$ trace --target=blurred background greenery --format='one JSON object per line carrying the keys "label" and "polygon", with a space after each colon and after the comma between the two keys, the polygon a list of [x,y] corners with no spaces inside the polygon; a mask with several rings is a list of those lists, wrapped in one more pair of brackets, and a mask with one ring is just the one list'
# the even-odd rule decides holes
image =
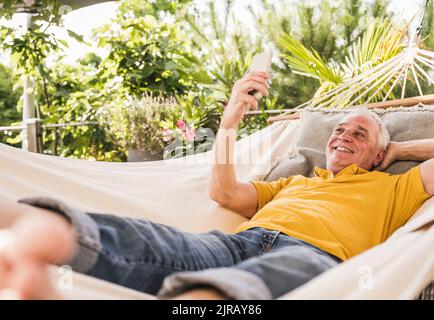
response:
{"label": "blurred background greenery", "polygon": [[[158,156],[153,159],[174,157],[209,150],[212,145],[212,136],[217,130],[221,114],[229,97],[233,83],[244,75],[248,69],[253,55],[266,49],[274,52],[274,58],[271,72],[272,80],[270,96],[260,102],[261,114],[245,117],[240,127],[239,136],[247,135],[265,127],[268,116],[264,110],[290,109],[312,98],[320,89],[325,91],[324,79],[318,76],[319,64],[313,65],[304,56],[298,56],[305,65],[297,68],[292,58],[296,48],[303,48],[321,57],[322,67],[347,63],[352,46],[366,30],[380,24],[386,18],[395,19],[393,12],[388,11],[389,0],[325,0],[290,2],[283,0],[254,0],[243,15],[235,13],[237,0],[223,0],[223,10],[217,10],[214,1],[170,0],[158,0],[150,2],[139,0],[122,0],[117,9],[116,16],[107,24],[96,28],[92,40],[109,53],[103,58],[92,52],[73,63],[66,63],[63,51],[68,45],[65,41],[57,39],[47,26],[62,26],[62,13],[55,0],[40,0],[34,13],[32,27],[26,33],[18,32],[12,26],[0,26],[1,52],[10,58],[10,65],[0,65],[0,126],[20,124],[22,116],[22,75],[26,74],[34,79],[34,94],[36,98],[36,114],[46,124],[78,122],[92,122],[88,125],[44,130],[44,153],[67,157],[105,161],[126,161],[129,150],[147,151]],[[431,5],[426,14],[424,33],[424,45],[429,49],[434,47],[433,12]],[[0,141],[17,147],[21,146],[21,136],[16,131],[0,133]],[[8,0],[0,14],[2,18],[9,19],[14,11],[14,5],[20,1]],[[68,29],[68,34],[78,42],[85,42],[82,36]],[[253,22],[247,27],[243,16],[248,16]],[[162,153],[165,147],[174,152]],[[427,92],[433,87],[423,84]]]}

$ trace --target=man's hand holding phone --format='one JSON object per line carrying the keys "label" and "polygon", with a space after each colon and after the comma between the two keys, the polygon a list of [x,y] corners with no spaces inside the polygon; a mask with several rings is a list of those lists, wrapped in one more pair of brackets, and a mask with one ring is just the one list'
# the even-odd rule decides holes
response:
{"label": "man's hand holding phone", "polygon": [[268,90],[270,86],[267,81],[269,78],[268,72],[249,72],[241,79],[235,82],[228,105],[227,105],[222,117],[220,127],[228,129],[235,129],[239,123],[249,109],[258,110],[258,102],[255,97],[251,93],[252,91],[256,91],[260,93],[264,96],[268,96]]}
{"label": "man's hand holding phone", "polygon": [[249,109],[258,110],[258,100],[263,96],[268,96],[268,90],[270,86],[268,82],[270,76],[269,72],[271,65],[272,56],[271,52],[264,52],[254,56],[248,73],[241,79],[235,82],[232,90],[231,97],[222,118],[220,127],[228,129],[235,129],[241,120]]}

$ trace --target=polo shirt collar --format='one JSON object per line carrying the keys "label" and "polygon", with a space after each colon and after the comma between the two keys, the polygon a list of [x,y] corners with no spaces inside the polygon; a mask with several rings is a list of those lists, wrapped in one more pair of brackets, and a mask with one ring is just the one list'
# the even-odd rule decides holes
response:
{"label": "polo shirt collar", "polygon": [[370,172],[366,170],[361,168],[356,164],[352,164],[343,169],[335,175],[334,175],[332,171],[318,167],[314,167],[314,172],[315,176],[320,177],[325,179],[329,179],[335,177],[345,175],[354,175],[367,173]]}

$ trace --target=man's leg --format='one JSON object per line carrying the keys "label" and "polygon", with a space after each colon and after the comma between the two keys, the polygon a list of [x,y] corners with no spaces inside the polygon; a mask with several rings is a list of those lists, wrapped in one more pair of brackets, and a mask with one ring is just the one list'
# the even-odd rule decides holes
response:
{"label": "man's leg", "polygon": [[[149,293],[154,294],[158,291],[165,277],[177,271],[193,271],[234,265],[249,257],[257,254],[255,246],[256,241],[243,240],[237,235],[227,235],[217,231],[200,234],[193,234],[182,232],[174,228],[154,223],[148,220],[126,219],[110,215],[96,214],[86,214],[51,199],[37,198],[23,200],[30,208],[37,207],[51,211],[49,215],[58,218],[63,216],[65,221],[69,220],[75,237],[76,251],[72,258],[61,264],[69,264],[73,270],[119,284],[130,288]],[[57,217],[51,212],[57,212]]]}
{"label": "man's leg", "polygon": [[[273,239],[272,235],[273,231],[269,231],[270,246],[265,245],[261,255],[247,259],[232,267],[211,269],[195,272],[182,272],[171,275],[165,281],[160,296],[167,298],[176,297],[182,299],[214,298],[223,297],[233,299],[274,299],[306,283],[339,263],[339,259],[324,252],[300,240],[281,234]],[[272,246],[275,239],[279,239],[276,246]],[[204,289],[190,291],[191,287]],[[258,288],[252,293],[251,286]],[[219,292],[218,297],[212,292]]]}
{"label": "man's leg", "polygon": [[63,218],[45,210],[2,201],[0,205],[0,299],[55,299],[60,297],[50,282],[47,270],[48,264],[59,264],[70,258],[74,251],[73,233],[68,222]]}
{"label": "man's leg", "polygon": [[15,221],[18,218],[30,211],[35,212],[33,211],[37,211],[32,209],[25,205],[10,201],[0,200],[0,229],[4,229],[10,227]]}

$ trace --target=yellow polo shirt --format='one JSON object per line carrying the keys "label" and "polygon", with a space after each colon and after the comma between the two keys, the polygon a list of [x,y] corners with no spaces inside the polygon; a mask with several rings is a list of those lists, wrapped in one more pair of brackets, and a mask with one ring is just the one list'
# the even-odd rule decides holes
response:
{"label": "yellow polo shirt", "polygon": [[309,243],[344,260],[348,259],[384,241],[396,230],[405,223],[430,195],[425,192],[422,183],[419,166],[413,168],[404,174],[398,175],[393,175],[377,171],[368,172],[354,164],[347,167],[335,175],[331,171],[315,167],[315,177],[309,178],[299,175],[282,178],[274,182],[252,181],[258,193],[258,212],[247,222],[240,225],[235,232],[239,232],[255,227],[261,227],[272,230],[276,230]]}

